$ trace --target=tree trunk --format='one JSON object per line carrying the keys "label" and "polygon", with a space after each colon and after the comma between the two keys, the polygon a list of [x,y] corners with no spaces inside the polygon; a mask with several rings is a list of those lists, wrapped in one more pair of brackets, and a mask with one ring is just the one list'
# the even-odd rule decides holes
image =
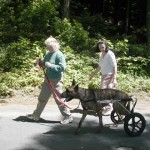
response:
{"label": "tree trunk", "polygon": [[126,17],[125,30],[126,35],[128,35],[129,27],[129,23],[130,9],[130,0],[127,0],[126,11]]}
{"label": "tree trunk", "polygon": [[147,44],[150,51],[150,1],[148,0],[147,1]]}
{"label": "tree trunk", "polygon": [[63,20],[65,18],[69,19],[70,8],[70,4],[71,0],[63,0],[63,16],[62,14]]}
{"label": "tree trunk", "polygon": [[113,18],[114,20],[114,24],[117,25],[119,20],[119,14],[120,8],[119,10],[120,6],[120,1],[116,0],[112,1],[114,2],[114,7],[113,5],[114,9],[114,14]]}

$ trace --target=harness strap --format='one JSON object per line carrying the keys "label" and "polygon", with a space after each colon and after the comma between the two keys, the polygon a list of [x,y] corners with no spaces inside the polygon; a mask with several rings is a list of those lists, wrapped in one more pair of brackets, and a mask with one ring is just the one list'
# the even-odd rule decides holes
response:
{"label": "harness strap", "polygon": [[95,92],[92,88],[92,90],[94,97],[95,102],[97,103],[97,97]]}

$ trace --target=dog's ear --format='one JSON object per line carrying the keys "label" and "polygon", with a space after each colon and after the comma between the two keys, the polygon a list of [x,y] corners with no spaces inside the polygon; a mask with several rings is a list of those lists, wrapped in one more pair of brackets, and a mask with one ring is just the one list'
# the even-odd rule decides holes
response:
{"label": "dog's ear", "polygon": [[76,84],[74,79],[73,78],[72,85],[75,85]]}
{"label": "dog's ear", "polygon": [[78,91],[78,85],[76,85],[74,89],[76,90],[74,91]]}

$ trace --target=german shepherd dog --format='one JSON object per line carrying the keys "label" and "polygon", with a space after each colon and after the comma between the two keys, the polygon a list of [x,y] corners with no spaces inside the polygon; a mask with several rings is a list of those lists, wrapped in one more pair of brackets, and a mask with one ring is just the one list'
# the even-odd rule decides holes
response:
{"label": "german shepherd dog", "polygon": [[[79,99],[81,103],[83,109],[83,113],[79,123],[76,131],[75,134],[78,134],[82,125],[82,124],[84,120],[87,115],[87,112],[90,110],[95,111],[99,118],[99,126],[97,131],[98,133],[100,132],[102,127],[103,127],[102,114],[103,106],[107,105],[109,103],[105,104],[99,102],[105,100],[120,100],[124,107],[126,105],[127,101],[132,101],[132,99],[129,95],[122,91],[114,89],[87,89],[79,87],[78,84],[77,85],[73,79],[72,85],[65,90],[61,95],[62,98],[66,98],[65,102],[66,101],[67,102],[73,99]],[[118,108],[117,104],[116,107],[114,102],[113,105],[113,109],[118,109]]]}

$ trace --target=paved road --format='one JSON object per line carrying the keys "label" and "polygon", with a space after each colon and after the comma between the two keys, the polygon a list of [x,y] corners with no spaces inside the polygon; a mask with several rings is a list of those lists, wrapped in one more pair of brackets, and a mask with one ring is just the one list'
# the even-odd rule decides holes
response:
{"label": "paved road", "polygon": [[74,120],[72,124],[62,125],[58,122],[62,119],[56,106],[57,105],[47,105],[43,113],[39,122],[32,122],[26,118],[26,114],[30,113],[34,110],[35,106],[31,105],[12,104],[10,105],[0,105],[0,150],[150,150],[150,141],[149,143],[150,136],[150,113],[149,109],[146,114],[146,111],[141,109],[136,111],[140,111],[145,118],[147,122],[146,128],[141,136],[137,137],[129,137],[125,132],[122,124],[117,127],[113,126],[112,121],[111,123],[110,117],[103,117],[105,126],[110,126],[109,128],[107,127],[104,128],[102,133],[99,134],[95,133],[98,122],[98,118],[92,115],[88,115],[84,123],[79,135],[73,135],[82,114],[75,112],[73,114]]}

